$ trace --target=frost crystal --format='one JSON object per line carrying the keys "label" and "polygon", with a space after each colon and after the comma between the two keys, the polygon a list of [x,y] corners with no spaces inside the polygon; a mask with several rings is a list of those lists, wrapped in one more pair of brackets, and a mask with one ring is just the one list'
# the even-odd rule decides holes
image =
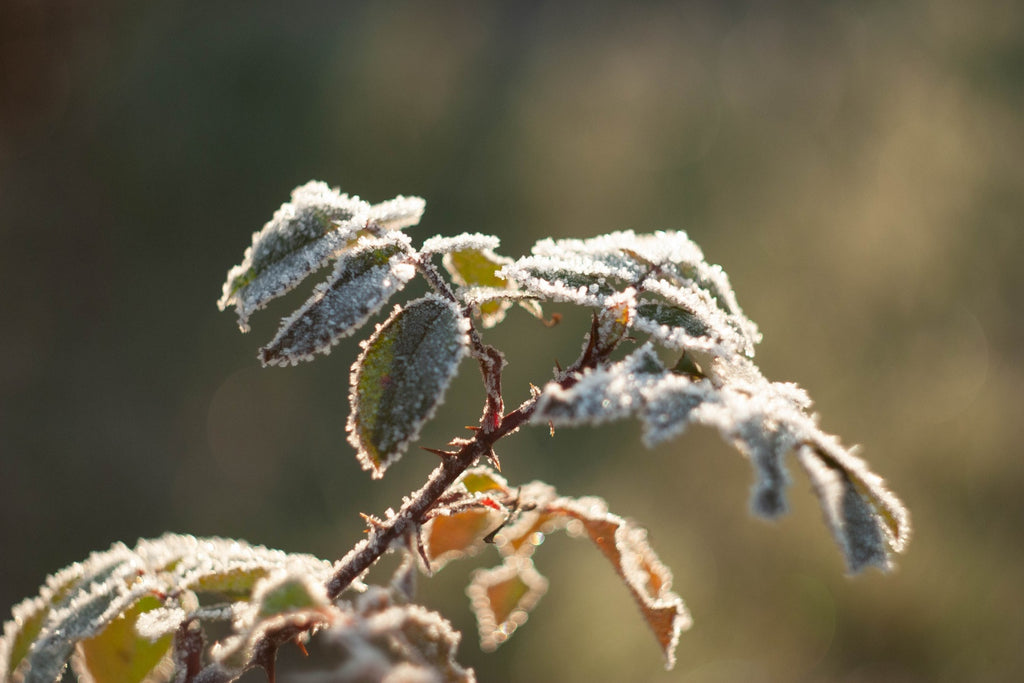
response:
{"label": "frost crystal", "polygon": [[435,236],[424,241],[420,251],[427,254],[442,254],[463,251],[481,251],[497,249],[500,244],[498,237],[477,233],[465,233],[451,237]]}
{"label": "frost crystal", "polygon": [[425,208],[425,200],[419,197],[413,196],[408,197],[398,196],[393,199],[371,206],[367,220],[387,229],[401,229],[418,225]]}

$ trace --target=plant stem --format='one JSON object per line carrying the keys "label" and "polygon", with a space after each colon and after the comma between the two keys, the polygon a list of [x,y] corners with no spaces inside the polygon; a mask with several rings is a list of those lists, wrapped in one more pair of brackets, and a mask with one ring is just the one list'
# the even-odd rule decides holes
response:
{"label": "plant stem", "polygon": [[482,429],[476,432],[474,438],[464,443],[457,452],[445,457],[440,464],[430,475],[422,488],[406,500],[398,513],[390,517],[380,526],[370,528],[369,536],[357,544],[336,566],[334,574],[327,584],[327,595],[332,600],[336,599],[350,584],[367,570],[397,542],[402,542],[422,521],[424,516],[455,480],[481,457],[485,457],[491,452],[495,441],[516,430],[528,420],[537,403],[534,397],[504,417],[496,428],[490,431]]}

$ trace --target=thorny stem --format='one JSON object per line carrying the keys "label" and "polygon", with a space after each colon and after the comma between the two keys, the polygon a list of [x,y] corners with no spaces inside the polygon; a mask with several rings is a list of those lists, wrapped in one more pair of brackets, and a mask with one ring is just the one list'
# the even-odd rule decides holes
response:
{"label": "thorny stem", "polygon": [[[416,533],[430,510],[460,475],[482,457],[493,457],[493,446],[501,438],[516,431],[528,421],[536,408],[538,396],[532,397],[511,412],[502,416],[500,373],[505,361],[500,352],[482,342],[475,328],[471,325],[469,335],[474,357],[478,360],[488,394],[480,426],[471,440],[458,440],[459,450],[445,457],[429,476],[423,487],[406,499],[398,512],[387,517],[381,525],[372,525],[368,530],[368,536],[357,544],[336,564],[335,571],[326,588],[329,599],[334,600],[355,580],[365,572],[394,545]],[[577,373],[583,369],[595,367],[610,354],[612,348],[597,343],[598,329],[595,316],[587,346],[573,365],[558,374],[555,379],[566,389],[577,382]],[[426,259],[419,257],[415,264],[439,294],[458,302],[449,285]]]}
{"label": "thorny stem", "polygon": [[368,537],[357,544],[337,565],[334,574],[327,584],[327,596],[333,601],[356,579],[367,570],[395,543],[402,539],[419,525],[428,511],[461,474],[480,458],[488,456],[497,440],[516,430],[529,419],[535,407],[536,399],[531,399],[504,417],[496,428],[489,431],[481,429],[453,455],[446,457],[430,475],[424,486],[404,502],[398,513],[385,520],[383,525],[370,529]]}

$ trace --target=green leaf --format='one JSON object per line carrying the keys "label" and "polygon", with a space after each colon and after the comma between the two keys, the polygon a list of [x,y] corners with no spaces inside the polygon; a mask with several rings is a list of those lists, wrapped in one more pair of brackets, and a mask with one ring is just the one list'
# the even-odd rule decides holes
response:
{"label": "green leaf", "polygon": [[328,353],[333,345],[359,328],[414,276],[415,269],[404,256],[407,252],[409,240],[403,233],[390,233],[386,239],[362,241],[360,245],[340,256],[331,278],[316,288],[314,295],[295,313],[284,320],[275,338],[261,350],[261,359],[264,365],[286,365],[312,359],[315,353]]}
{"label": "green leaf", "polygon": [[682,329],[689,335],[695,337],[708,336],[710,329],[707,324],[692,312],[684,308],[656,302],[643,302],[637,305],[637,313],[639,317],[659,326]]}
{"label": "green leaf", "polygon": [[396,310],[364,345],[363,351],[353,366],[350,397],[352,411],[348,421],[349,442],[356,448],[360,463],[378,479],[388,466],[399,458],[409,442],[417,438],[422,425],[431,418],[443,399],[443,395],[468,347],[468,324],[454,304],[436,295],[431,294]]}
{"label": "green leaf", "polygon": [[255,597],[258,604],[258,617],[269,617],[293,611],[321,607],[326,605],[327,601],[322,587],[313,585],[309,578],[298,576],[284,576],[277,580],[269,580],[264,584],[260,585],[258,593]]}
{"label": "green leaf", "polygon": [[194,591],[204,593],[212,593],[234,601],[239,600],[245,600],[251,597],[255,584],[268,575],[271,570],[267,567],[259,566],[257,567],[236,567],[219,571],[211,571],[197,576],[185,586]]}
{"label": "green leaf", "polygon": [[174,636],[169,634],[153,642],[138,635],[136,631],[136,623],[140,615],[161,607],[162,601],[154,596],[145,596],[112,621],[97,635],[82,641],[79,645],[80,658],[75,661],[80,673],[87,673],[95,683],[137,683],[143,680],[161,661],[169,650]]}

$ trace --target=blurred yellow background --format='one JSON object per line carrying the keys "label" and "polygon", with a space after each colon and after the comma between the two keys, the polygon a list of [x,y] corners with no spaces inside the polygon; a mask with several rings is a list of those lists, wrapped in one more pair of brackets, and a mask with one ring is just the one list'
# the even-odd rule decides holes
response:
{"label": "blurred yellow background", "polygon": [[[552,586],[526,625],[495,654],[480,654],[463,590],[472,567],[498,564],[496,553],[454,565],[420,584],[423,597],[466,632],[459,655],[485,681],[1007,681],[1024,675],[1024,364],[1024,115],[1024,4],[1007,2],[769,3],[319,3],[92,2],[5,0],[0,8],[0,610],[35,591],[46,574],[114,542],[173,531],[226,536],[336,559],[361,535],[359,511],[379,513],[421,482],[435,456],[412,451],[378,483],[360,470],[344,437],[349,366],[357,350],[355,339],[303,368],[260,370],[254,355],[307,290],[259,315],[247,337],[215,305],[225,273],[293,187],[315,177],[376,202],[400,193],[425,196],[428,210],[415,236],[481,231],[501,236],[504,253],[518,257],[540,236],[588,236],[617,229],[684,229],[730,274],[741,304],[766,335],[757,358],[769,378],[798,381],[814,397],[825,429],[854,444],[911,508],[916,534],[894,573],[847,577],[804,477],[794,470],[790,515],[768,524],[748,515],[749,466],[714,434],[698,429],[652,453],[640,446],[638,426],[625,422],[594,430],[528,431],[506,440],[500,458],[512,483],[543,478],[568,495],[601,494],[615,511],[643,523],[697,622],[681,639],[676,670],[663,672],[657,646],[605,560],[584,542],[552,536],[535,556]],[[551,331],[517,312],[486,338],[509,350],[505,401],[516,404],[547,377],[553,362],[575,357],[588,319],[577,313]],[[437,446],[478,416],[478,372],[466,363],[423,444]]]}

